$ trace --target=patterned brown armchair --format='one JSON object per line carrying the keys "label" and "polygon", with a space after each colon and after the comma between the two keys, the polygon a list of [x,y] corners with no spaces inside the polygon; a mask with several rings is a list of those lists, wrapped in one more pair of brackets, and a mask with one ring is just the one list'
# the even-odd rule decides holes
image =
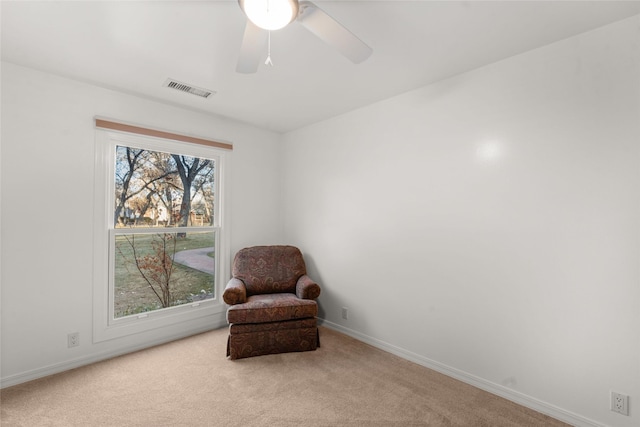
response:
{"label": "patterned brown armchair", "polygon": [[307,276],[305,263],[299,249],[292,246],[255,246],[240,250],[234,258],[232,272],[233,277],[226,286],[223,296],[224,301],[230,306],[227,311],[227,320],[230,324],[227,348],[227,355],[232,359],[287,352],[315,350],[319,345],[319,338],[316,320],[318,309],[315,299],[320,295],[320,286]]}

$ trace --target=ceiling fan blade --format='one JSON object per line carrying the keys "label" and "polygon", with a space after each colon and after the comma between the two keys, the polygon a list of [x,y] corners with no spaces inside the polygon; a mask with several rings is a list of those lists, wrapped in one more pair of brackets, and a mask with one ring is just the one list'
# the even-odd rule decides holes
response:
{"label": "ceiling fan blade", "polygon": [[350,60],[356,64],[365,60],[371,55],[373,50],[356,36],[317,6],[309,1],[301,1],[299,4],[300,10],[297,20],[310,31],[326,43],[334,48]]}
{"label": "ceiling fan blade", "polygon": [[268,33],[247,20],[239,56],[236,68],[236,72],[249,74],[256,72],[262,55],[266,52],[266,48]]}

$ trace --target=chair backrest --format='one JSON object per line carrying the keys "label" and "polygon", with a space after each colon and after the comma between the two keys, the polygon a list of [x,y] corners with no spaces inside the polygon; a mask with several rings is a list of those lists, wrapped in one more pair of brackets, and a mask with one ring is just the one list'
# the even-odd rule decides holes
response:
{"label": "chair backrest", "polygon": [[232,271],[233,277],[242,280],[245,284],[248,296],[257,294],[278,293],[295,293],[297,280],[306,273],[306,267],[300,250],[293,246],[273,245],[275,246],[255,246],[242,249],[235,255]]}

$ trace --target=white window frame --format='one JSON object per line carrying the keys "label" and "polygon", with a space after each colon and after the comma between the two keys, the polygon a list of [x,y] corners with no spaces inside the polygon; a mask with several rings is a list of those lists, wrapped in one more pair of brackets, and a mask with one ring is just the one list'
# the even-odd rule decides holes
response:
{"label": "white window frame", "polygon": [[[197,319],[202,317],[219,315],[227,309],[220,296],[229,277],[230,251],[228,203],[226,196],[230,173],[230,150],[166,139],[107,130],[96,128],[94,195],[94,266],[93,289],[93,342],[99,342],[157,329]],[[213,227],[189,227],[188,232],[203,231],[215,231],[215,277],[214,298],[115,319],[113,317],[113,283],[110,277],[113,265],[112,244],[115,233],[114,221],[115,191],[114,169],[115,149],[119,145],[210,159],[215,161],[216,202]],[[162,229],[156,230],[170,233],[184,231],[173,228]]]}

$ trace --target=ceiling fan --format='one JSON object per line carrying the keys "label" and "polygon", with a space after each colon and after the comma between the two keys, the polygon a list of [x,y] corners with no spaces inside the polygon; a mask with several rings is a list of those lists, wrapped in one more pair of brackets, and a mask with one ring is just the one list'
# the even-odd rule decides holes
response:
{"label": "ceiling fan", "polygon": [[[283,28],[295,20],[326,43],[334,48],[354,63],[359,63],[367,59],[372,53],[372,49],[342,25],[313,3],[309,1],[287,0],[238,0],[240,7],[248,18],[245,29],[236,69],[240,73],[255,73],[270,37],[270,31]],[[266,63],[271,63],[269,55]]]}

